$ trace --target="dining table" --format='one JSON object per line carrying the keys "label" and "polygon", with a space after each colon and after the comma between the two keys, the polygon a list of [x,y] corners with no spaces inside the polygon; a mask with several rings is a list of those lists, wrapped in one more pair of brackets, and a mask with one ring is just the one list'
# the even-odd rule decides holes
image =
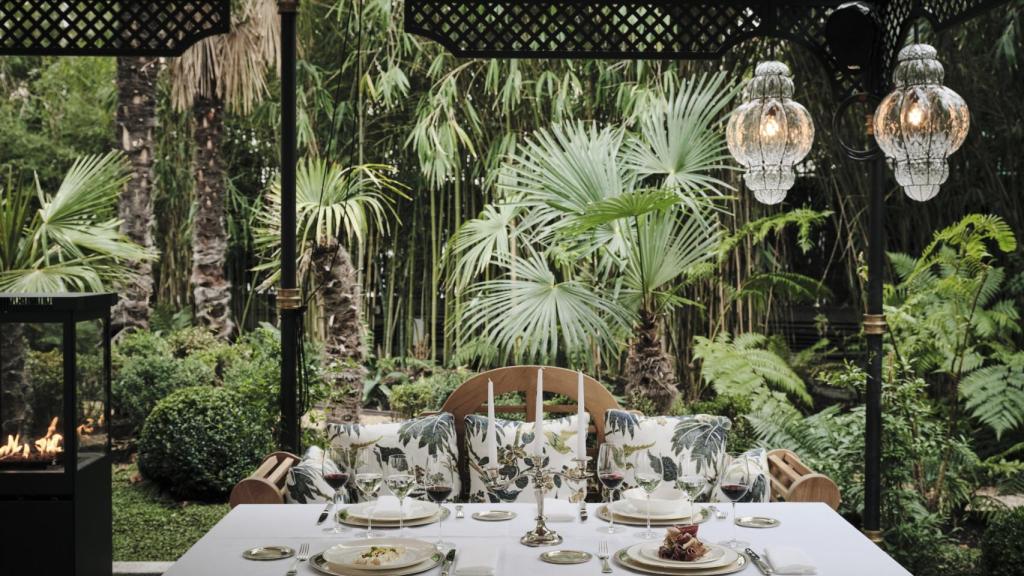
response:
{"label": "dining table", "polygon": [[[630,526],[615,535],[598,531],[608,524],[597,517],[597,504],[589,504],[589,519],[547,523],[565,539],[559,546],[536,548],[520,545],[519,538],[535,526],[536,505],[528,503],[496,504],[463,504],[464,517],[460,518],[453,511],[443,522],[444,540],[455,544],[457,568],[458,550],[479,547],[492,550],[497,557],[495,576],[596,576],[601,574],[597,553],[600,542],[606,539],[611,552],[641,541],[638,535],[644,527]],[[780,525],[772,528],[751,528],[734,525],[729,505],[720,505],[719,509],[730,514],[724,519],[712,518],[699,526],[699,537],[704,541],[717,542],[736,535],[749,543],[755,552],[762,555],[765,547],[782,546],[800,548],[813,562],[820,576],[909,576],[906,570],[835,511],[823,503],[741,503],[736,506],[738,516],[764,516],[777,519]],[[317,520],[324,508],[323,504],[259,504],[236,506],[195,544],[166,572],[164,576],[284,576],[293,560],[255,561],[243,559],[243,551],[259,546],[284,545],[297,550],[307,543],[311,554],[315,555],[340,542],[363,538],[364,528],[352,527],[342,534],[330,533],[330,522],[317,526]],[[539,555],[548,550],[581,550],[595,555],[589,562],[572,565],[556,565],[543,562]],[[434,542],[439,535],[436,524],[404,528],[404,537]],[[473,512],[496,509],[514,511],[517,517],[503,522],[489,522],[472,519]],[[298,566],[298,575],[319,574],[306,561]],[[760,574],[754,564],[748,564],[739,574]],[[633,574],[629,569],[613,564],[614,574]],[[398,529],[381,529],[375,526],[373,530],[398,537]],[[439,566],[423,576],[439,576]]]}

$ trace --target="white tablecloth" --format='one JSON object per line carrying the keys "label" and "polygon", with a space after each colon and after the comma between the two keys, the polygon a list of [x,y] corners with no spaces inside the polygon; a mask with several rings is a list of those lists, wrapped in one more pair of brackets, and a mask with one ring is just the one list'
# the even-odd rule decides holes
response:
{"label": "white tablecloth", "polygon": [[[337,541],[359,537],[361,528],[336,537],[315,524],[323,505],[244,505],[235,508],[173,565],[165,576],[283,576],[292,560],[257,562],[243,559],[240,554],[248,548],[264,545],[287,545],[297,549],[304,541],[309,543],[313,554],[323,551]],[[553,548],[530,548],[519,544],[518,538],[534,525],[535,506],[528,504],[496,505],[466,504],[464,519],[455,519],[454,513],[444,523],[444,538],[460,547],[485,546],[501,551],[497,576],[595,576],[600,574],[598,559],[580,565],[559,566],[542,563],[538,554],[549,549],[576,549],[595,553],[599,539],[608,538],[611,551],[639,541],[635,534],[643,528],[628,527],[626,532],[613,535],[599,534],[597,530],[603,523],[596,515],[593,504],[588,522],[552,523],[548,526],[564,536],[564,544]],[[762,552],[766,546],[787,545],[799,547],[813,559],[821,576],[903,576],[909,573],[830,508],[818,503],[738,504],[738,514],[771,516],[780,520],[781,526],[770,529],[735,528],[739,537],[752,543],[755,551]],[[714,542],[728,538],[734,528],[731,517],[723,520],[712,519],[700,526],[700,538]],[[512,521],[492,523],[473,520],[470,516],[473,511],[498,508],[514,510],[519,516]],[[434,525],[406,529],[406,536],[436,541],[438,526]],[[306,564],[299,569],[300,576],[318,574]],[[760,574],[751,564],[741,574]],[[615,565],[616,574],[633,574]],[[438,576],[438,568],[424,576]],[[397,530],[384,530],[389,535],[397,535]],[[729,511],[729,505],[721,505],[722,510]]]}

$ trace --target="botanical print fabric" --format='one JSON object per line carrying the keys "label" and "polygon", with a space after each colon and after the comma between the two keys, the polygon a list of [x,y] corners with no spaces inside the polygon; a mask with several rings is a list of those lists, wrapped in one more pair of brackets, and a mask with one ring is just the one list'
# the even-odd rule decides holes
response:
{"label": "botanical print fabric", "polygon": [[[660,416],[647,417],[622,410],[610,410],[606,413],[605,442],[622,445],[627,458],[631,460],[637,453],[645,454],[657,470],[662,470],[663,477],[666,482],[673,482],[679,474],[703,474],[712,479],[717,478],[717,469],[720,456],[727,446],[727,436],[732,424],[728,418],[714,415]],[[769,501],[766,453],[762,448],[745,453],[752,464],[758,466],[759,474],[752,489],[743,501]],[[636,486],[633,467],[627,464],[625,474],[624,489]],[[712,499],[725,502],[724,496],[715,488]]]}
{"label": "botanical print fabric", "polygon": [[[333,495],[334,491],[323,478],[323,464],[324,451],[320,447],[312,446],[306,452],[300,462],[295,465],[290,469],[286,481],[285,502],[299,504],[325,502]],[[337,467],[329,460],[326,464],[328,473],[337,471]]]}
{"label": "botanical print fabric", "polygon": [[[454,418],[451,413],[442,413],[399,422],[369,425],[351,424],[328,424],[328,438],[333,447],[341,449],[344,467],[353,468],[360,450],[371,450],[374,455],[371,470],[385,474],[388,460],[392,455],[405,455],[417,478],[422,476],[428,465],[431,457],[436,454],[441,455],[453,471],[454,480],[453,493],[460,494],[461,484],[456,470],[458,459],[457,442]],[[362,495],[353,494],[357,499]],[[350,470],[354,475],[357,470]]]}
{"label": "botanical print fabric", "polygon": [[[498,440],[498,456],[502,477],[509,479],[525,474],[509,487],[504,495],[506,501],[535,502],[533,482],[528,473],[534,470],[535,464],[532,455],[532,444],[534,440],[533,423],[496,419],[496,429]],[[577,465],[574,461],[577,430],[577,416],[545,420],[544,429],[546,440],[543,465],[555,471],[566,472]],[[479,415],[467,415],[466,420],[466,434],[467,460],[469,464],[469,501],[498,501],[493,495],[487,493],[480,473],[482,469],[489,465],[487,461],[486,436],[487,418]],[[558,476],[546,488],[546,497],[570,500],[579,497],[585,488],[581,485],[571,485]]]}

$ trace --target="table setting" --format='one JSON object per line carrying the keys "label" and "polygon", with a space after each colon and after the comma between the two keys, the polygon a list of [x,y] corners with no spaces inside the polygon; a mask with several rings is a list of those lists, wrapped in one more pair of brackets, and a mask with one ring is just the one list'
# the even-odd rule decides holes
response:
{"label": "table setting", "polygon": [[[412,466],[402,455],[390,455],[382,471],[374,467],[368,450],[360,454],[342,483],[338,477],[334,497],[325,509],[319,504],[245,505],[236,507],[170,569],[166,576],[195,576],[237,574],[277,576],[318,575],[337,576],[515,576],[529,569],[540,575],[580,576],[597,572],[665,576],[715,576],[738,573],[784,574],[909,574],[824,503],[740,503],[756,478],[745,457],[724,452],[713,470],[706,467],[699,474],[641,452],[628,455],[622,445],[601,444],[592,468],[585,451],[585,416],[582,390],[578,409],[580,428],[572,466],[555,471],[546,466],[542,399],[543,373],[537,374],[537,406],[532,445],[526,447],[538,465],[510,476],[497,467],[485,468],[483,477],[492,502],[449,505],[455,464],[433,455],[424,466]],[[605,491],[604,503],[549,499],[544,488],[556,481],[583,485],[593,477]],[[534,502],[508,502],[501,497],[510,483],[523,481],[524,476],[533,484]],[[498,463],[494,429],[494,394],[488,385],[487,462]],[[717,489],[732,503],[726,511],[700,501]],[[354,488],[364,498],[359,503],[346,503],[347,488]],[[635,475],[637,487],[621,490],[628,469]]]}

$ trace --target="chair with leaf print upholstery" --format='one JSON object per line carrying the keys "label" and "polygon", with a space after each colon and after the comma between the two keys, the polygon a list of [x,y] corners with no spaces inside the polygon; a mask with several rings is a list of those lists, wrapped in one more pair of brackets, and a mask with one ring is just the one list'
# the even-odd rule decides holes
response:
{"label": "chair with leaf print upholstery", "polygon": [[[471,494],[478,499],[483,492],[478,463],[469,461],[476,459],[475,454],[483,454],[484,450],[473,450],[471,445],[481,442],[484,434],[480,429],[486,417],[466,418],[475,415],[486,414],[487,381],[493,381],[495,398],[515,393],[522,403],[496,405],[497,418],[522,415],[525,423],[531,423],[535,417],[536,376],[539,366],[526,365],[501,368],[482,373],[466,381],[450,395],[441,410],[453,414],[459,442],[459,469],[464,489],[464,497]],[[544,367],[544,395],[566,397],[570,401],[564,404],[544,404],[545,414],[556,418],[562,416],[567,417],[561,425],[575,437],[575,420],[578,385],[576,371],[554,367]],[[603,385],[591,377],[584,375],[585,408],[589,416],[588,435],[595,439],[587,444],[587,454],[596,457],[597,448],[605,439],[605,414],[610,410],[619,408],[617,401]],[[571,458],[559,443],[561,438],[557,432],[560,423],[552,422],[545,427],[550,440],[555,442],[549,447],[559,453],[549,452],[549,457]],[[502,448],[499,452],[499,457],[512,455]],[[532,425],[526,425],[532,435]]]}

